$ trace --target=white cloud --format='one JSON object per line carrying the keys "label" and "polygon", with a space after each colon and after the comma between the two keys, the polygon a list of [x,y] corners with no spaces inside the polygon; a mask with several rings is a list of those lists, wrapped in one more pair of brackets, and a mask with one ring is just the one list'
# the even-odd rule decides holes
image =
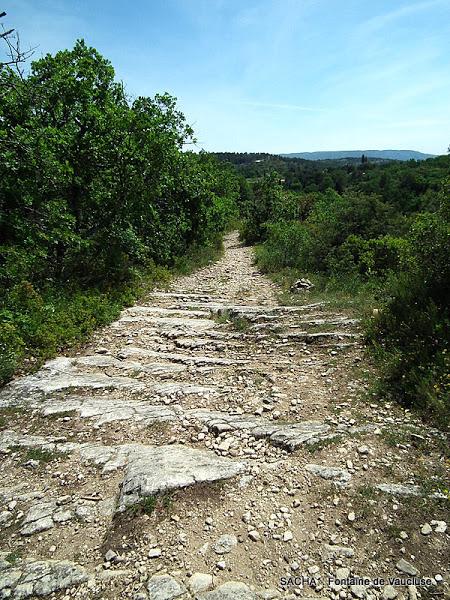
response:
{"label": "white cloud", "polygon": [[328,110],[323,108],[318,107],[298,105],[292,104],[276,103],[266,102],[244,101],[239,101],[235,103],[244,106],[266,108],[278,110],[288,110],[308,112],[325,112]]}
{"label": "white cloud", "polygon": [[419,12],[426,11],[433,8],[441,6],[448,8],[449,5],[447,0],[425,0],[421,2],[406,4],[394,10],[371,18],[361,24],[361,33],[367,34],[378,30],[395,21],[403,19]]}

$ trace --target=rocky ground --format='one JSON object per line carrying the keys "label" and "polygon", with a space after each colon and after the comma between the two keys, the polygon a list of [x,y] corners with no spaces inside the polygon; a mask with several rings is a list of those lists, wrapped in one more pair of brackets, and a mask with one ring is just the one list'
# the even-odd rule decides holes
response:
{"label": "rocky ground", "polygon": [[405,409],[373,399],[368,390],[372,376],[356,320],[322,302],[311,302],[308,291],[299,291],[290,307],[278,304],[278,288],[254,268],[251,249],[240,246],[236,234],[230,234],[222,260],[177,281],[168,290],[155,292],[141,304],[125,310],[118,321],[98,332],[84,351],[50,361],[38,373],[15,380],[0,392],[0,598],[99,598],[235,600],[306,597],[392,599],[447,596],[449,571],[448,489],[446,485],[446,440],[440,432],[426,427]]}

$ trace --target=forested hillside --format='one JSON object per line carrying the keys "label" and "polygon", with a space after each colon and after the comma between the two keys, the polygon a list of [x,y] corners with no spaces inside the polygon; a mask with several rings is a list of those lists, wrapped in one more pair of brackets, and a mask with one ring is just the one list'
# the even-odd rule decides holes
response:
{"label": "forested hillside", "polygon": [[186,151],[193,140],[193,131],[176,105],[175,99],[166,94],[129,100],[121,83],[115,82],[113,66],[94,49],[79,41],[74,48],[49,55],[33,63],[28,77],[3,64],[0,72],[0,381],[8,380],[24,359],[34,360],[49,356],[66,344],[79,340],[94,327],[113,318],[124,303],[131,301],[138,289],[153,279],[166,276],[164,268],[179,267],[191,257],[209,256],[234,213],[238,189],[237,179],[228,166],[220,165],[212,156]]}
{"label": "forested hillside", "polygon": [[448,164],[447,157],[443,156],[432,160],[403,162],[380,159],[367,159],[367,157],[315,161],[285,157],[261,153],[257,154],[247,153],[215,153],[216,157],[225,162],[232,164],[240,175],[250,180],[275,172],[279,175],[285,189],[301,192],[323,192],[330,188],[340,192],[349,187],[359,187],[365,191],[382,194],[387,201],[391,200],[395,197],[398,202],[408,202],[407,198],[419,198],[427,189],[433,193],[438,189],[442,180],[448,173]]}
{"label": "forested hillside", "polygon": [[404,161],[407,160],[423,160],[429,158],[435,157],[436,155],[424,153],[412,150],[345,150],[343,151],[321,151],[311,152],[289,153],[281,155],[293,158],[302,158],[310,160],[339,159],[355,158],[359,159],[363,155],[371,159],[387,159]]}
{"label": "forested hillside", "polygon": [[[367,338],[380,367],[382,376],[378,391],[395,398],[405,405],[416,407],[443,424],[447,424],[450,411],[448,369],[450,269],[450,186],[450,156],[445,156],[425,161],[375,165],[370,163],[318,170],[317,166],[305,167],[302,163],[280,162],[281,169],[255,176],[262,163],[252,163],[246,167],[248,177],[241,182],[243,223],[242,236],[248,243],[257,244],[257,262],[262,269],[289,283],[300,276],[310,276],[319,292],[348,299],[353,308],[358,305],[365,316]],[[320,183],[312,183],[316,176]]]}

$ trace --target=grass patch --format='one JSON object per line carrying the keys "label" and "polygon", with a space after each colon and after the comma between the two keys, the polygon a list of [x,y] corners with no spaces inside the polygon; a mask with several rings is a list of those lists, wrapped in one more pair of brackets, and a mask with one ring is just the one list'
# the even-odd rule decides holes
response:
{"label": "grass patch", "polygon": [[165,513],[170,512],[173,502],[173,494],[169,492],[166,493],[151,495],[144,497],[137,503],[129,507],[128,511],[133,517],[139,514],[152,515],[158,513]]}
{"label": "grass patch", "polygon": [[161,434],[166,433],[169,428],[169,423],[165,421],[155,421],[147,425],[147,429],[151,432],[153,433],[157,433]]}
{"label": "grass patch", "polygon": [[372,500],[374,501],[377,497],[378,494],[377,489],[370,485],[364,485],[360,487],[359,487],[357,491],[360,497],[366,500]]}
{"label": "grass patch", "polygon": [[6,429],[9,425],[13,418],[23,413],[24,409],[21,407],[16,407],[7,407],[0,409],[0,430]]}
{"label": "grass patch", "polygon": [[450,458],[450,449],[446,435],[435,434],[431,440],[427,435],[427,432],[413,426],[405,427],[398,427],[394,428],[382,428],[382,436],[387,445],[393,447],[397,447],[401,445],[412,447],[422,454],[428,455],[435,452],[446,458]]}
{"label": "grass patch", "polygon": [[25,458],[26,461],[31,460],[36,460],[42,463],[48,463],[59,458],[65,457],[64,453],[46,450],[38,448],[31,448],[26,451]]}
{"label": "grass patch", "polygon": [[379,495],[377,489],[370,485],[363,485],[358,488],[355,497],[355,505],[361,518],[367,520],[373,518],[379,503]]}
{"label": "grass patch", "polygon": [[16,550],[6,555],[5,560],[7,562],[13,565],[19,560],[23,557],[22,556],[21,551],[17,550]]}
{"label": "grass patch", "polygon": [[66,417],[74,417],[78,414],[76,410],[68,410],[66,411],[61,411],[52,413],[45,415],[45,418],[50,419],[58,419]]}
{"label": "grass patch", "polygon": [[133,378],[138,378],[144,371],[138,369],[134,369],[129,372],[128,372],[127,376]]}
{"label": "grass patch", "polygon": [[0,415],[6,417],[22,414],[25,412],[25,408],[20,406],[11,406],[9,407],[5,407],[0,409]]}
{"label": "grass patch", "polygon": [[395,525],[387,525],[385,529],[385,533],[386,533],[388,537],[394,540],[400,538],[400,533],[404,530],[400,527]]}
{"label": "grass patch", "polygon": [[22,460],[26,462],[32,460],[37,461],[45,464],[58,459],[67,457],[65,453],[56,451],[52,451],[39,448],[26,448],[22,446],[9,446],[11,451],[22,455]]}
{"label": "grass patch", "polygon": [[231,319],[231,323],[234,330],[239,331],[244,331],[248,330],[251,324],[249,320],[244,317],[238,316],[232,316]]}
{"label": "grass patch", "polygon": [[441,494],[444,496],[443,501],[450,501],[450,480],[449,475],[445,468],[439,465],[433,474],[422,472],[424,473],[418,472],[415,476],[416,483],[420,488],[423,496],[428,497],[434,494]]}
{"label": "grass patch", "polygon": [[173,499],[172,494],[167,493],[163,495],[162,500],[162,505],[163,507],[166,511],[170,511],[172,509],[173,503]]}
{"label": "grass patch", "polygon": [[[375,296],[378,286],[372,283],[362,283],[358,278],[346,277],[334,278],[315,273],[310,273],[292,268],[285,268],[277,271],[270,271],[266,274],[282,289],[278,296],[278,301],[283,305],[300,306],[322,302],[326,303],[324,307],[317,309],[327,311],[335,309],[360,316],[369,315],[377,305]],[[291,287],[294,282],[303,277],[308,279],[315,285],[312,289],[295,293],[291,292]]]}
{"label": "grass patch", "polygon": [[323,449],[333,445],[338,444],[342,441],[342,435],[337,435],[335,436],[326,438],[310,443],[306,443],[306,448],[310,453],[314,453],[318,452]]}
{"label": "grass patch", "polygon": [[223,255],[224,249],[222,238],[217,238],[214,242],[206,246],[193,246],[188,250],[184,256],[176,258],[173,267],[173,273],[176,275],[188,275],[194,270],[204,267],[218,260]]}
{"label": "grass patch", "polygon": [[155,511],[157,504],[157,497],[152,495],[145,498],[140,502],[140,507],[143,514],[150,515]]}
{"label": "grass patch", "polygon": [[216,323],[231,325],[232,328],[237,331],[244,331],[248,330],[251,325],[251,321],[247,318],[240,315],[228,309],[225,309],[214,315],[214,319]]}

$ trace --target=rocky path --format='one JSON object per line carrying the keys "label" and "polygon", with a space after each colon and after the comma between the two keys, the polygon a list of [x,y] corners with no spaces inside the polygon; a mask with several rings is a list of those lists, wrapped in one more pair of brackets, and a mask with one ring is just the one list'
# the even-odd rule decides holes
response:
{"label": "rocky path", "polygon": [[100,598],[232,600],[309,597],[389,599],[446,594],[449,571],[448,492],[444,482],[446,442],[438,431],[423,427],[411,414],[387,403],[374,402],[366,393],[371,370],[367,365],[357,321],[304,294],[289,307],[278,304],[278,288],[254,268],[251,249],[240,246],[236,233],[226,237],[226,252],[220,261],[174,282],[168,291],[154,292],[144,303],[124,311],[118,321],[98,332],[84,352],[51,360],[38,373],[15,380],[0,392],[0,598]]}

